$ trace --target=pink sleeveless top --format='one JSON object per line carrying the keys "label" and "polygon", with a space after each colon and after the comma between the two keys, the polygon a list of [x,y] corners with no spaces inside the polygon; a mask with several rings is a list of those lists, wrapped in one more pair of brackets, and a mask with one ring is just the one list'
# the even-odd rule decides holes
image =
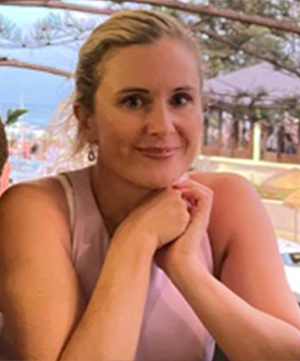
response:
{"label": "pink sleeveless top", "polygon": [[[157,267],[153,263],[151,273],[151,277],[141,330],[139,342],[135,361],[212,361],[215,343],[191,308],[166,275]],[[89,173],[89,167],[58,176],[65,190],[69,205],[72,228],[72,262],[77,273],[84,297],[87,302],[91,296],[102,268],[109,245],[110,239],[91,189]],[[208,269],[212,272],[213,267],[211,250],[208,238],[203,243]]]}
{"label": "pink sleeveless top", "polygon": [[[137,353],[135,361],[210,361],[213,355],[214,347],[214,342],[211,337],[183,297],[164,273],[153,264],[151,278]],[[99,276],[109,245],[110,239],[97,205],[90,186],[89,167],[78,171],[67,173],[67,177],[72,185],[72,189],[65,185],[66,193],[72,191],[72,197],[68,196],[71,217],[73,225],[72,263],[77,271],[83,292],[86,300],[90,298]],[[208,237],[203,244],[208,269],[212,272],[213,267],[211,250]]]}

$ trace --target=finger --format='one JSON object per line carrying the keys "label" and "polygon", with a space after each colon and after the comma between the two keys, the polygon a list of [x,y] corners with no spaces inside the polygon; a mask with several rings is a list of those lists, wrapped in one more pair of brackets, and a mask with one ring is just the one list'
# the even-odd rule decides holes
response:
{"label": "finger", "polygon": [[184,173],[180,178],[173,183],[173,186],[177,186],[176,185],[184,182],[188,180],[189,178],[189,177],[188,173]]}
{"label": "finger", "polygon": [[175,189],[184,189],[193,187],[197,187],[204,190],[209,190],[211,189],[207,187],[200,183],[196,181],[192,180],[188,180],[179,184],[178,184],[171,186]]}
{"label": "finger", "polygon": [[207,190],[204,191],[199,189],[186,189],[182,191],[182,197],[186,200],[188,207],[188,211],[194,216],[203,214],[203,212],[207,212],[210,213],[212,207],[213,199],[213,193],[211,190],[207,191]]}
{"label": "finger", "polygon": [[191,184],[192,184],[193,181],[189,179],[183,181],[172,185],[173,188],[179,188],[189,186]]}
{"label": "finger", "polygon": [[185,196],[190,197],[196,200],[201,198],[202,197],[211,197],[213,196],[213,192],[210,188],[204,187],[202,187],[197,184],[191,187],[185,187],[180,189],[182,196]]}
{"label": "finger", "polygon": [[185,202],[186,203],[187,211],[190,213],[192,213],[193,208],[197,206],[197,205],[194,199],[190,197],[186,196],[183,195],[182,198]]}
{"label": "finger", "polygon": [[201,211],[205,208],[211,208],[213,193],[211,189],[197,182],[192,180],[187,181],[182,183],[176,186],[175,190],[180,190],[182,194],[182,198],[186,201],[189,212],[194,215],[196,211]]}

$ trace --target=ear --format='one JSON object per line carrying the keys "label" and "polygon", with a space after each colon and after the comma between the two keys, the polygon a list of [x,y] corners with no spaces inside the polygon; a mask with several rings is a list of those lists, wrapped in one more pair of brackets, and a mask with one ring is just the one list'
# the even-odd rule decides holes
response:
{"label": "ear", "polygon": [[94,119],[93,114],[85,109],[80,103],[74,103],[73,110],[74,114],[77,119],[79,123],[79,126],[82,132],[86,134],[88,142],[91,143],[95,143],[97,140],[97,136],[96,125]]}

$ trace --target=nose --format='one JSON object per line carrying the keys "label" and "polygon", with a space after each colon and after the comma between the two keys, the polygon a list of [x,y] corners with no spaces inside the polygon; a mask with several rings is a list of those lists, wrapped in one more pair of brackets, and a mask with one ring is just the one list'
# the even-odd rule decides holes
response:
{"label": "nose", "polygon": [[147,121],[146,125],[148,134],[153,135],[164,136],[174,132],[175,128],[174,122],[175,116],[171,111],[166,104],[158,104],[153,106],[147,115]]}

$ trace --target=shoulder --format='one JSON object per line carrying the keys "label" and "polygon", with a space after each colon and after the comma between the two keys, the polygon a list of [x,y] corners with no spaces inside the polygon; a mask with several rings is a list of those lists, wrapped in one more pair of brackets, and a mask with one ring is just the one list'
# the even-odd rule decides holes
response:
{"label": "shoulder", "polygon": [[[24,351],[23,359],[57,359],[45,357],[60,349],[81,312],[83,303],[75,267],[72,262],[70,250],[71,240],[71,234],[66,214],[66,202],[64,198],[63,190],[58,180],[54,178],[48,178],[29,182],[20,183],[9,188],[0,200],[0,288],[1,292],[0,303],[0,311],[5,315],[9,315],[6,320],[8,329],[12,332],[11,337],[18,341],[18,347]],[[54,322],[56,327],[48,327]]]}
{"label": "shoulder", "polygon": [[299,328],[299,313],[294,297],[286,280],[281,259],[278,250],[275,232],[263,204],[251,183],[242,177],[230,174],[203,174],[190,175],[196,180],[211,188],[214,193],[214,203],[208,232],[211,244],[214,261],[214,274],[222,283],[252,306],[262,311],[279,318]]}
{"label": "shoulder", "polygon": [[213,222],[219,224],[223,224],[225,220],[228,225],[223,231],[224,233],[231,226],[237,226],[239,220],[244,220],[245,215],[249,216],[254,213],[263,211],[264,209],[261,199],[253,186],[248,180],[241,176],[229,173],[200,173],[195,172],[190,174],[190,177],[198,182],[211,189],[214,195],[214,202],[211,217]]}
{"label": "shoulder", "polygon": [[254,246],[254,242],[256,242],[258,229],[268,229],[268,234],[271,234],[271,224],[261,200],[252,184],[247,180],[239,175],[227,173],[203,173],[195,172],[190,174],[191,178],[209,188],[213,191],[214,198],[208,230],[212,248],[215,258],[215,262],[218,269],[227,255],[230,247],[240,248],[242,242],[245,246],[248,240]]}
{"label": "shoulder", "polygon": [[66,198],[64,194],[64,191],[59,180],[54,177],[48,177],[26,182],[22,182],[14,185],[8,188],[1,198],[0,205],[0,209],[5,208],[11,208],[13,209],[23,211],[24,207],[29,208],[34,208],[35,206],[44,207],[52,207],[59,211],[63,212],[66,208]]}
{"label": "shoulder", "polygon": [[51,226],[55,228],[58,233],[70,228],[69,219],[69,212],[65,194],[59,180],[54,177],[50,177],[32,181],[19,183],[10,187],[0,198],[0,228],[2,228],[1,234],[6,233],[14,226],[26,232],[26,230],[33,232],[33,229],[41,232]]}
{"label": "shoulder", "polygon": [[241,176],[236,174],[230,173],[220,173],[198,172],[192,172],[188,174],[192,179],[204,185],[211,189],[215,194],[215,191],[218,195],[222,195],[224,191],[230,192],[225,195],[230,196],[232,190],[239,190],[243,192],[255,192],[255,191],[252,185],[248,180]]}
{"label": "shoulder", "polygon": [[211,189],[214,195],[214,199],[213,216],[224,216],[224,212],[228,213],[229,208],[233,212],[244,206],[248,208],[256,207],[260,207],[262,204],[259,196],[252,184],[245,178],[236,174],[228,173],[206,173],[194,172],[190,173],[190,177],[194,180]]}

